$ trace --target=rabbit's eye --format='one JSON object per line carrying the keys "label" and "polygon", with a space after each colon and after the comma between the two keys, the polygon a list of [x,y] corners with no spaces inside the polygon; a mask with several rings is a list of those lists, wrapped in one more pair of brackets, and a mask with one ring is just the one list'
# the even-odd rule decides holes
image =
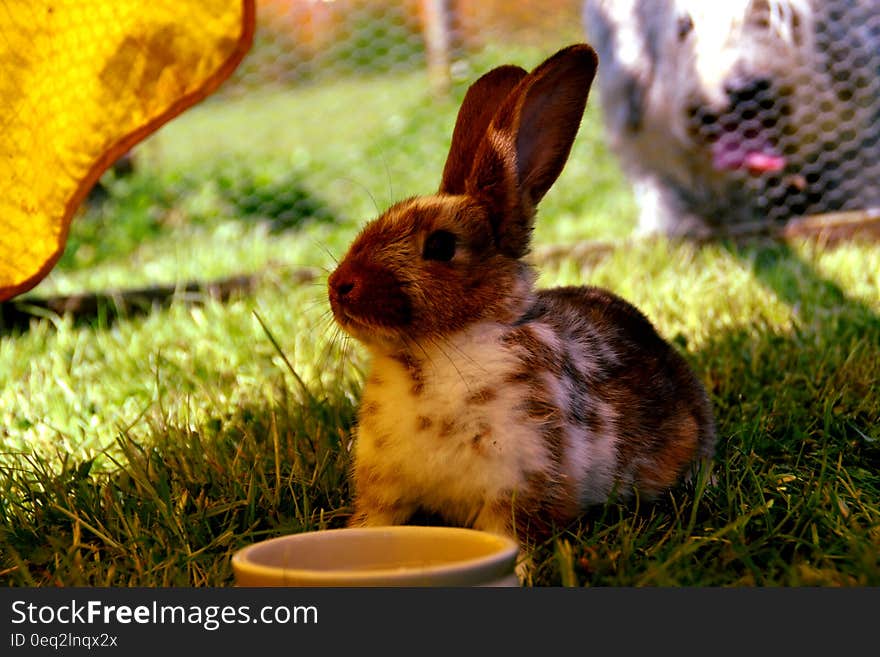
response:
{"label": "rabbit's eye", "polygon": [[424,245],[423,256],[424,260],[431,260],[447,262],[452,260],[455,254],[457,239],[453,233],[445,230],[438,230],[431,233],[427,238]]}

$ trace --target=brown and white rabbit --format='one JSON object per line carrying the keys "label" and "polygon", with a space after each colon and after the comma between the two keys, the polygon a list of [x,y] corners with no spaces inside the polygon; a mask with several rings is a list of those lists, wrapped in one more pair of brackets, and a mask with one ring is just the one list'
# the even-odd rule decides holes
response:
{"label": "brown and white rabbit", "polygon": [[574,519],[589,505],[606,501],[612,494],[654,496],[673,485],[695,462],[712,458],[715,436],[712,413],[705,391],[684,360],[634,307],[610,292],[589,286],[533,290],[534,272],[522,259],[529,249],[536,207],[563,169],[582,117],[598,60],[589,45],[575,45],[558,52],[530,73],[514,66],[499,66],[470,86],[459,113],[438,194],[400,201],[364,228],[328,281],[330,304],[338,325],[368,348],[372,361],[359,412],[353,471],[355,500],[351,525],[403,524],[417,511],[440,515],[446,522],[531,539]]}

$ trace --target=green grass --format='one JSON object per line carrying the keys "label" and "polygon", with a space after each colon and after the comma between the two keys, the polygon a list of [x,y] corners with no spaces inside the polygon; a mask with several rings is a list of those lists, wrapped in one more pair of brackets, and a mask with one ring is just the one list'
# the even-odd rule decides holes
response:
{"label": "green grass", "polygon": [[[51,316],[22,332],[0,334],[0,580],[11,585],[229,585],[233,550],[265,537],[343,524],[349,510],[348,443],[366,362],[358,346],[335,341],[321,278],[364,221],[397,198],[435,190],[463,84],[449,102],[429,98],[420,73],[347,80],[207,103],[178,118],[140,148],[134,177],[105,180],[111,196],[78,217],[63,260],[34,296],[262,272],[254,294],[193,306],[179,304],[144,315],[83,323]],[[609,502],[533,550],[533,585],[880,585],[880,247],[856,244],[823,250],[804,245],[697,246],[659,241],[633,244],[587,265],[570,259],[543,264],[540,284],[588,283],[606,286],[635,302],[682,350],[708,388],[718,419],[720,438],[713,485],[682,485],[654,504]],[[537,246],[626,236],[633,225],[635,208],[613,159],[603,147],[596,109],[590,109],[564,175],[542,205],[536,237]],[[313,283],[298,283],[294,271],[305,266],[319,273]],[[529,66],[543,54],[524,50],[512,59]]]}

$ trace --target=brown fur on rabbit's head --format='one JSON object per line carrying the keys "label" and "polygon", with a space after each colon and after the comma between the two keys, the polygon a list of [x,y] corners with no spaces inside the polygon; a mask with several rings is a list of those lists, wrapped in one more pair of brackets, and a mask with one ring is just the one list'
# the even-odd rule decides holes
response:
{"label": "brown fur on rabbit's head", "polygon": [[330,305],[340,326],[367,345],[391,345],[446,336],[480,321],[512,321],[521,315],[530,300],[533,274],[521,259],[529,250],[536,206],[562,171],[581,120],[598,61],[590,45],[581,44],[565,48],[529,73],[516,66],[501,66],[484,75],[470,87],[460,108],[438,194],[400,201],[364,228],[328,281]]}

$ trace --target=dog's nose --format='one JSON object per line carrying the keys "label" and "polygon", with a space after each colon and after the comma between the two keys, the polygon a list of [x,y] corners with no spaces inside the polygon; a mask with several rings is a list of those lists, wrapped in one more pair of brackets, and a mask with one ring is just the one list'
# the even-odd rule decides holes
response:
{"label": "dog's nose", "polygon": [[729,81],[725,86],[725,91],[733,104],[751,100],[759,99],[771,89],[772,83],[770,77],[760,76],[745,78],[739,78]]}

